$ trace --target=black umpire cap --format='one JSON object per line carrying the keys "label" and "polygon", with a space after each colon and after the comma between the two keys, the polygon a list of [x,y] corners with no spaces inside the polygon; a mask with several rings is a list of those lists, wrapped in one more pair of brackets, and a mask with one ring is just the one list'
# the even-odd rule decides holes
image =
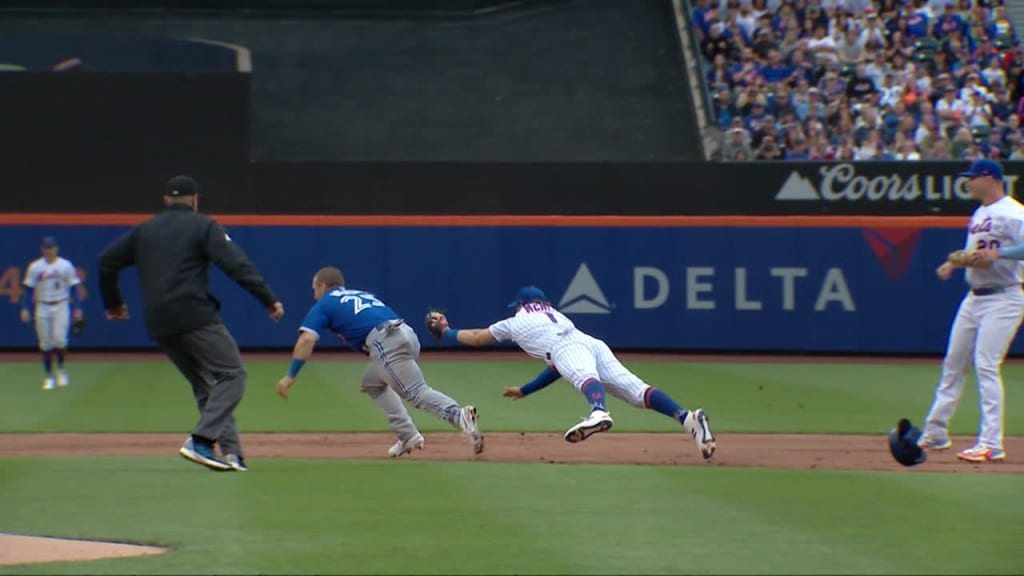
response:
{"label": "black umpire cap", "polygon": [[165,195],[172,197],[193,196],[199,194],[199,184],[192,178],[185,175],[178,175],[170,179],[167,183]]}

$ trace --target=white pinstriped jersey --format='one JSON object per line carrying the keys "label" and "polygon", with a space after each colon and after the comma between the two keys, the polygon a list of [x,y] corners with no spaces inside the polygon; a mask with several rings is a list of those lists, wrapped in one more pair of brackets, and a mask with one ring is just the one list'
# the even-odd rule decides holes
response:
{"label": "white pinstriped jersey", "polygon": [[550,354],[557,344],[563,342],[565,338],[579,333],[571,320],[550,305],[541,303],[528,303],[521,306],[518,312],[513,316],[495,323],[488,328],[492,336],[499,342],[513,341],[531,357],[544,360],[550,365],[551,361]]}
{"label": "white pinstriped jersey", "polygon": [[[987,206],[980,206],[971,217],[965,246],[966,250],[1007,247],[1024,243],[1024,207],[1015,199],[1008,196]],[[1021,269],[1024,265],[1023,261],[1001,259],[994,261],[990,269],[966,268],[966,280],[972,288],[1019,285],[1022,281]]]}
{"label": "white pinstriped jersey", "polygon": [[26,287],[33,288],[35,292],[35,298],[37,302],[57,302],[69,299],[69,290],[81,282],[72,263],[66,259],[59,257],[52,263],[47,262],[45,258],[37,259],[28,265],[23,282]]}

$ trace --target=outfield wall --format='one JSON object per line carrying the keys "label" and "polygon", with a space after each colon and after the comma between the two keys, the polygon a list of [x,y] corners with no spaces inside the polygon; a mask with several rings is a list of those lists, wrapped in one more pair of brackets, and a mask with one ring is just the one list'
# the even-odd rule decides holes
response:
{"label": "outfield wall", "polygon": [[[943,283],[934,277],[934,267],[964,241],[957,219],[934,218],[923,222],[940,228],[915,227],[916,219],[847,219],[834,222],[795,220],[796,226],[784,225],[783,219],[667,219],[647,227],[632,226],[630,219],[614,219],[611,226],[595,226],[593,221],[566,219],[565,225],[477,225],[455,218],[420,221],[422,225],[354,225],[360,218],[325,220],[326,225],[239,225],[244,217],[224,217],[228,231],[261,268],[286,306],[287,316],[279,326],[267,320],[257,302],[216,272],[211,291],[224,303],[223,316],[243,347],[283,347],[292,345],[296,328],[311,302],[310,275],[321,265],[340,265],[352,286],[373,291],[407,317],[430,347],[420,319],[429,305],[446,306],[456,326],[482,326],[501,318],[517,286],[527,283],[539,285],[578,325],[621,349],[788,351],[893,353],[937,353],[943,350],[948,327],[964,288],[962,277]],[[111,225],[21,225],[6,223],[0,230],[3,275],[0,296],[7,311],[0,316],[0,348],[32,346],[33,331],[17,321],[15,283],[43,234],[56,234],[64,254],[83,270],[90,293],[85,309],[92,323],[73,346],[109,348],[149,346],[142,323],[140,294],[134,272],[124,273],[122,284],[130,308],[136,312],[131,321],[117,324],[102,320],[96,277],[96,253],[127,227]],[[255,217],[251,222],[281,224],[281,219]],[[1019,341],[1012,350],[1024,352]]]}

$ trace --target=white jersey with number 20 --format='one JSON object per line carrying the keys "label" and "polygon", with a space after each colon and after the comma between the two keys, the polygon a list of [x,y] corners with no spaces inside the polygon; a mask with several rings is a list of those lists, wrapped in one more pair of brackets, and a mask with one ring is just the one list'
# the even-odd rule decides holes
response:
{"label": "white jersey with number 20", "polygon": [[[965,248],[967,250],[1003,248],[1024,243],[1024,206],[1014,199],[1008,196],[988,205],[979,207],[972,216],[969,225]],[[1004,259],[995,260],[989,269],[967,268],[966,279],[971,288],[1005,287],[1022,284],[1021,266],[1023,261]]]}
{"label": "white jersey with number 20", "polygon": [[530,356],[544,361],[551,366],[577,390],[581,390],[588,381],[596,380],[602,383],[608,393],[636,407],[644,407],[649,386],[623,366],[605,343],[579,330],[570,319],[548,304],[536,302],[523,304],[514,316],[492,324],[489,328],[491,335],[499,342],[513,341]]}

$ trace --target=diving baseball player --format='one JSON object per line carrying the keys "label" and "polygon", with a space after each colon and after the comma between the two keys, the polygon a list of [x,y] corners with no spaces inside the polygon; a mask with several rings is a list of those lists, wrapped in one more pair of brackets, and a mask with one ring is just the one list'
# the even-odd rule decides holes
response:
{"label": "diving baseball player", "polygon": [[962,301],[952,326],[941,376],[919,445],[927,450],[944,450],[952,446],[948,433],[948,427],[963,390],[966,372],[973,357],[980,395],[981,425],[976,445],[958,452],[959,459],[975,462],[1002,460],[1006,457],[1003,445],[1004,394],[1000,367],[1024,315],[1024,296],[1021,289],[1022,277],[1020,261],[1001,259],[1003,248],[1024,243],[1024,206],[1006,194],[1001,164],[992,160],[980,159],[973,162],[967,172],[960,174],[969,178],[967,185],[971,197],[982,202],[970,219],[965,249],[976,255],[968,264],[949,261],[938,268],[937,275],[947,281],[956,268],[966,266],[966,280],[970,290]]}
{"label": "diving baseball player", "polygon": [[[34,303],[34,317],[36,333],[46,375],[42,386],[44,390],[52,390],[58,386],[63,387],[70,383],[64,366],[70,325],[69,318],[69,302],[73,309],[72,315],[75,321],[82,320],[82,311],[76,300],[76,291],[79,300],[85,299],[81,283],[74,266],[69,260],[58,256],[58,244],[52,236],[42,238],[41,247],[42,257],[30,263],[26,271],[23,282],[25,289],[22,296],[20,318],[23,323],[29,323],[32,319],[30,312],[30,304]],[[56,372],[54,368],[54,359],[56,359]]]}
{"label": "diving baseball player", "polygon": [[563,377],[577,390],[583,393],[591,407],[590,415],[569,429],[564,436],[568,442],[578,443],[597,433],[612,429],[613,422],[605,403],[605,390],[634,407],[652,409],[679,422],[695,441],[703,459],[710,459],[715,452],[716,442],[709,425],[709,420],[703,409],[687,410],[682,408],[666,393],[648,385],[622,365],[605,343],[579,330],[571,320],[554,308],[539,288],[528,286],[520,289],[515,300],[508,305],[516,311],[513,316],[493,324],[485,329],[452,329],[443,313],[433,310],[428,313],[426,321],[428,330],[441,341],[472,346],[484,346],[498,342],[513,341],[531,357],[543,360],[549,365],[532,381],[521,387],[505,387],[503,396],[520,400]]}
{"label": "diving baseball player", "polygon": [[470,405],[461,406],[454,400],[428,385],[417,362],[420,352],[420,343],[414,331],[389,307],[371,293],[346,288],[344,278],[339,268],[328,267],[320,269],[313,278],[312,285],[315,302],[302,323],[288,374],[277,383],[277,393],[287,400],[289,390],[324,331],[335,332],[348,346],[369,356],[369,363],[363,374],[361,387],[385,415],[398,440],[388,451],[389,456],[398,457],[424,447],[424,438],[415,425],[402,402],[402,397],[416,407],[449,422],[471,440],[475,454],[483,453],[484,439],[478,427],[477,409]]}

